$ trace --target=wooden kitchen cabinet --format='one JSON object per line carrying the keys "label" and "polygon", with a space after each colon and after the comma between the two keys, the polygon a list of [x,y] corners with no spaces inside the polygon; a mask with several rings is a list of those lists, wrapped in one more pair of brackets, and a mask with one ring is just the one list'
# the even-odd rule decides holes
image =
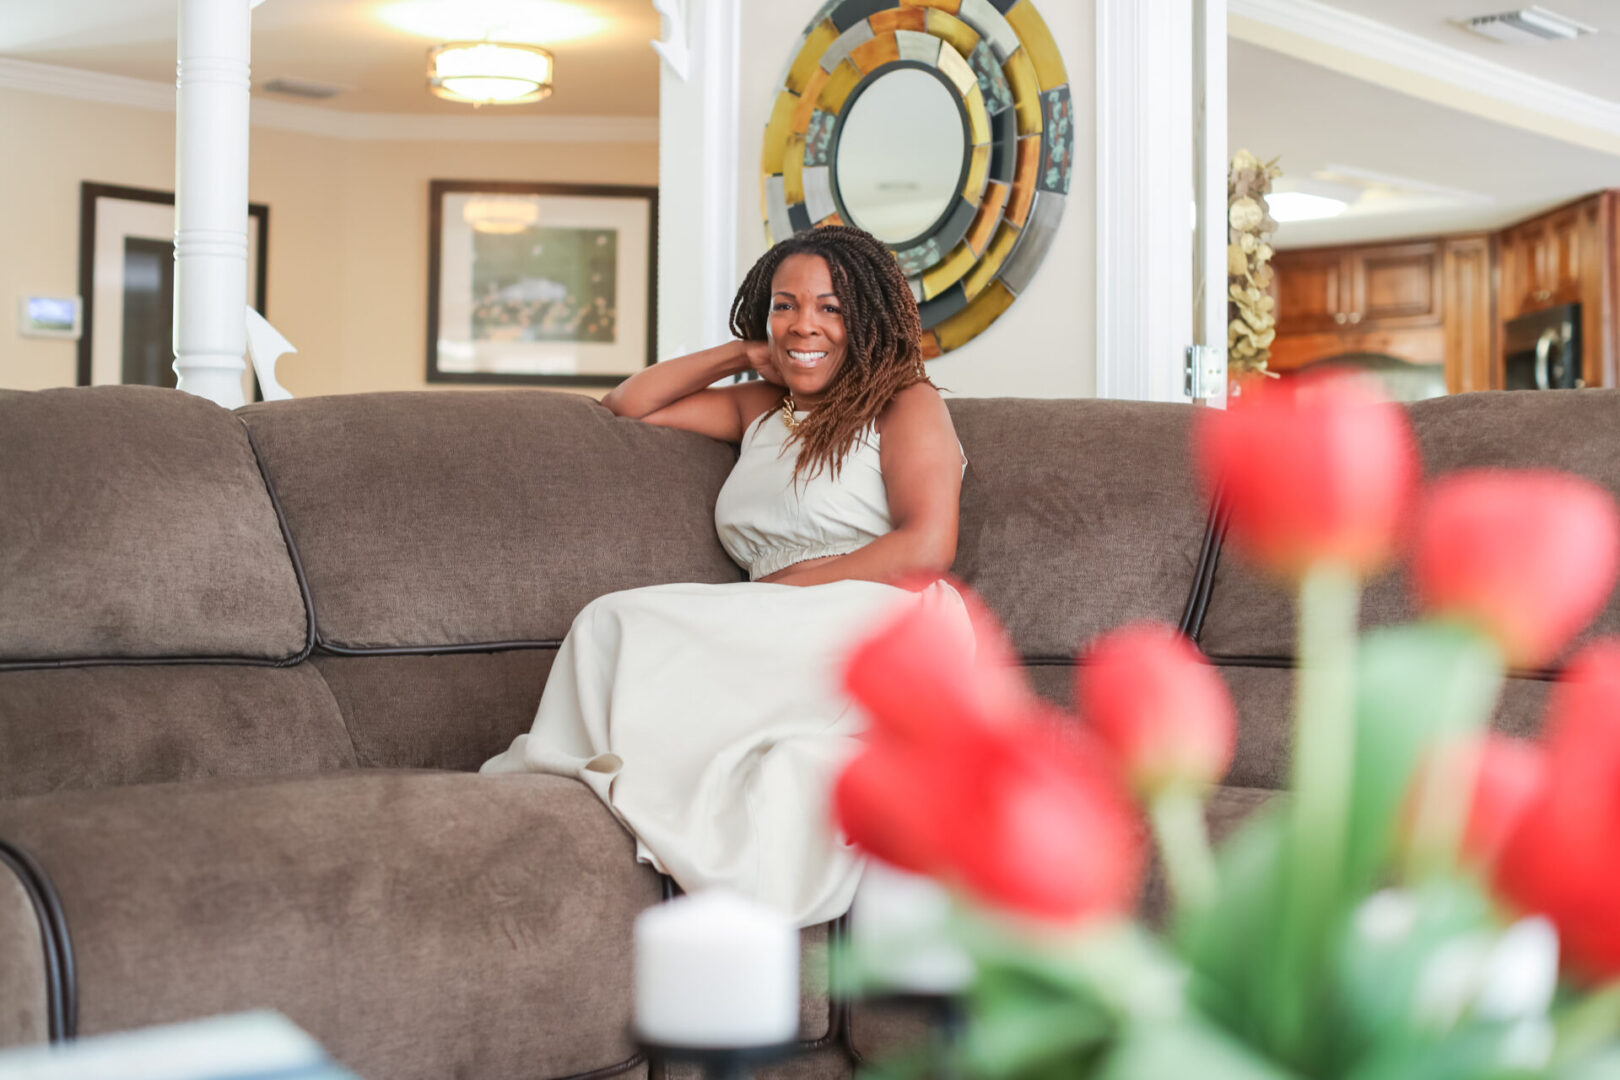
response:
{"label": "wooden kitchen cabinet", "polygon": [[1606,248],[1602,225],[1604,196],[1597,196],[1509,228],[1502,233],[1499,241],[1500,275],[1500,315],[1504,322],[1532,312],[1559,305],[1582,302],[1588,296],[1587,284],[1603,276],[1602,253]]}
{"label": "wooden kitchen cabinet", "polygon": [[[1567,304],[1581,304],[1582,374],[1587,386],[1614,386],[1617,382],[1617,361],[1620,357],[1620,286],[1616,273],[1616,254],[1620,249],[1620,227],[1616,220],[1614,191],[1594,195],[1504,230],[1498,237],[1499,286],[1497,315],[1503,324],[1533,312]],[[1502,386],[1501,333],[1493,373],[1493,386]]]}
{"label": "wooden kitchen cabinet", "polygon": [[[1279,313],[1287,312],[1287,329],[1279,316],[1278,334],[1330,330],[1346,322],[1345,309],[1347,305],[1344,284],[1344,261],[1338,252],[1331,252],[1323,256],[1303,252],[1299,257],[1289,257],[1289,253],[1279,253],[1273,260]],[[1281,272],[1285,264],[1288,272]]]}
{"label": "wooden kitchen cabinet", "polygon": [[1278,252],[1273,260],[1277,323],[1270,368],[1282,373],[1322,360],[1359,354],[1389,355],[1417,365],[1443,365],[1450,392],[1502,388],[1504,325],[1523,315],[1567,304],[1581,304],[1582,376],[1587,386],[1620,386],[1620,189],[1595,194],[1498,232],[1382,244]]}
{"label": "wooden kitchen cabinet", "polygon": [[1347,282],[1351,288],[1350,323],[1366,329],[1432,324],[1442,319],[1442,246],[1435,241],[1353,250],[1347,256]]}
{"label": "wooden kitchen cabinet", "polygon": [[1275,260],[1278,335],[1272,347],[1271,368],[1282,372],[1320,360],[1354,354],[1392,355],[1413,364],[1443,368],[1449,390],[1483,389],[1489,386],[1493,348],[1490,296],[1491,264],[1489,237],[1475,236],[1277,253]]}
{"label": "wooden kitchen cabinet", "polygon": [[1440,241],[1423,241],[1412,243],[1278,253],[1273,261],[1278,287],[1278,336],[1351,329],[1367,332],[1438,324],[1443,318],[1443,255]]}

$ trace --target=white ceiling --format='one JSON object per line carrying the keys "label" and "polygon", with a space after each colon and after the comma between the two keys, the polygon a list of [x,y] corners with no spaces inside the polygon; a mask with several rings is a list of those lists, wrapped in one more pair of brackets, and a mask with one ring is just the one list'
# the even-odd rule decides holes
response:
{"label": "white ceiling", "polygon": [[[262,83],[281,76],[348,86],[349,91],[323,102],[294,97],[285,100],[356,112],[466,115],[471,107],[435,99],[425,89],[425,50],[445,39],[489,37],[545,46],[556,56],[555,93],[542,103],[483,109],[500,115],[657,116],[658,61],[648,42],[660,36],[660,20],[648,0],[268,0],[253,12],[253,94],[263,97]],[[0,0],[0,56],[161,82],[172,82],[175,72],[177,0]]]}
{"label": "white ceiling", "polygon": [[[1620,184],[1620,158],[1422,100],[1236,39],[1229,41],[1229,136],[1231,149],[1246,148],[1264,160],[1278,156],[1285,175],[1276,187],[1310,187],[1317,172],[1351,170],[1405,180],[1409,189],[1444,188],[1446,197],[1409,197],[1407,211],[1284,224],[1274,240],[1278,248],[1303,247],[1499,228],[1581,195]],[[1340,7],[1421,7],[1472,10],[1468,5],[1430,0],[1343,0]],[[1586,14],[1570,4],[1566,13],[1578,19]]]}
{"label": "white ceiling", "polygon": [[1598,33],[1578,39],[1518,46],[1501,43],[1458,26],[1457,21],[1529,7],[1532,0],[1328,0],[1333,7],[1355,13],[1435,42],[1567,87],[1620,103],[1620,3],[1615,0],[1541,0],[1538,6],[1596,29]]}

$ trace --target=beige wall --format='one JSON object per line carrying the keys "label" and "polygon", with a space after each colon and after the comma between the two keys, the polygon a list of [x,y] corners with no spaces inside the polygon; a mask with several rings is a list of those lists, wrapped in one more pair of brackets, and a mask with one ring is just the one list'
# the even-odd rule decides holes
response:
{"label": "beige wall", "polygon": [[[958,396],[1075,397],[1095,394],[1095,177],[1093,105],[1095,0],[1038,0],[1039,10],[1060,48],[1070,80],[1076,123],[1073,181],[1062,222],[1052,247],[1026,293],[982,335],[929,365],[935,381]],[[740,89],[739,267],[745,271],[765,249],[765,234],[761,216],[760,160],[764,129],[785,66],[801,32],[820,7],[820,0],[772,0],[743,5]]]}
{"label": "beige wall", "polygon": [[[332,139],[255,127],[252,134],[250,199],[271,206],[267,304],[270,319],[300,351],[282,359],[277,376],[294,395],[425,388],[425,363],[428,180],[435,178],[657,184],[657,145],[529,142],[409,143]],[[34,389],[76,382],[75,343],[19,337],[16,298],[23,293],[73,295],[77,292],[79,185],[82,180],[173,190],[174,114],[0,89],[0,145],[9,148],[0,176],[0,387]]]}

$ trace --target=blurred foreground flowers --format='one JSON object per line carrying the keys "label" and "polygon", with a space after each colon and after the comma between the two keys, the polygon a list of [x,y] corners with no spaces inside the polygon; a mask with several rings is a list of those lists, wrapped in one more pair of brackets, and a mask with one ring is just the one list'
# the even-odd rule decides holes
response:
{"label": "blurred foreground flowers", "polygon": [[[1299,589],[1300,624],[1291,792],[1254,816],[1215,855],[1205,832],[1202,800],[1230,765],[1237,731],[1233,705],[1217,672],[1172,628],[1140,623],[1102,636],[1082,653],[1074,718],[1037,699],[1024,684],[1006,636],[970,594],[977,644],[931,610],[918,607],[859,642],[846,665],[846,687],[872,718],[867,746],[840,777],[834,804],[844,833],[876,859],[935,880],[957,898],[952,914],[906,948],[957,948],[971,960],[961,1037],[892,1067],[901,1074],[1003,1078],[1459,1080],[1620,1077],[1620,641],[1597,640],[1574,655],[1550,696],[1540,744],[1488,732],[1505,671],[1549,664],[1601,608],[1620,570],[1620,527],[1610,495],[1578,477],[1535,471],[1458,472],[1422,490],[1416,442],[1402,411],[1345,382],[1297,381],[1252,387],[1231,412],[1201,415],[1194,450],[1239,551]],[[1419,623],[1357,633],[1360,582],[1408,548]],[[1131,921],[1152,837],[1172,899],[1162,932]],[[844,992],[891,991],[882,942],[859,939]]]}

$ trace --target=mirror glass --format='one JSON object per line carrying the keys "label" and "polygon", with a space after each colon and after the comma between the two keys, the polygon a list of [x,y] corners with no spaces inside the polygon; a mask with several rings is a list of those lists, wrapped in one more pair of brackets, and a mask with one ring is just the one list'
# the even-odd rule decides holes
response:
{"label": "mirror glass", "polygon": [[849,221],[894,246],[914,239],[930,229],[957,197],[964,157],[968,149],[967,134],[957,98],[942,80],[918,68],[900,68],[873,81],[849,107],[838,141],[834,169],[839,196]]}

